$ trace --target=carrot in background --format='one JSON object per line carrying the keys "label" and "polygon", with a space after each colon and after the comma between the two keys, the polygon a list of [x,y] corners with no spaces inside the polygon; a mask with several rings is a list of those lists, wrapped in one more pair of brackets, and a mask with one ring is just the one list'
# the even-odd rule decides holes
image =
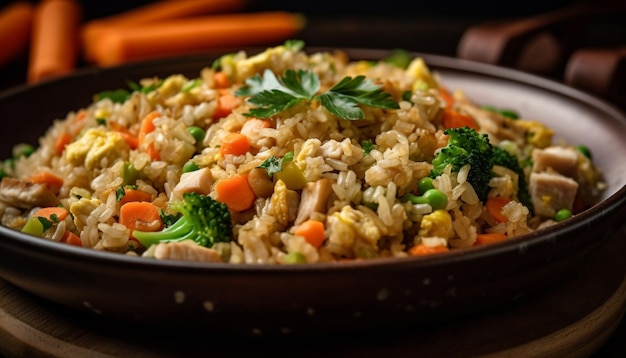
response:
{"label": "carrot in background", "polygon": [[34,174],[30,176],[27,180],[33,183],[43,184],[47,186],[54,192],[57,193],[63,185],[64,181],[62,177],[57,176],[57,175],[47,171],[42,171]]}
{"label": "carrot in background", "polygon": [[205,51],[257,45],[272,45],[286,40],[295,36],[302,28],[304,24],[304,19],[301,15],[280,11],[269,11],[239,14],[213,15],[145,24],[127,28],[113,29],[102,34],[101,40],[94,44],[99,47],[94,52],[96,56],[95,63],[102,66],[111,66],[126,62],[161,57],[197,53]]}
{"label": "carrot in background", "polygon": [[412,247],[408,250],[408,254],[412,256],[421,256],[441,253],[448,252],[449,248],[443,245],[430,246],[426,246],[425,244],[421,243]]}
{"label": "carrot in background", "polygon": [[218,181],[215,187],[215,190],[217,194],[217,200],[227,205],[230,210],[240,212],[249,209],[253,204],[256,197],[248,182],[247,175],[238,175]]}
{"label": "carrot in background", "polygon": [[34,12],[34,7],[31,3],[24,1],[18,1],[4,7],[0,11],[0,42],[2,49],[0,52],[0,66],[7,64],[27,53],[29,43]]}
{"label": "carrot in background", "polygon": [[159,1],[138,7],[122,13],[104,18],[92,20],[84,24],[81,29],[81,38],[84,50],[85,59],[89,61],[93,61],[101,55],[95,55],[98,49],[97,45],[101,39],[102,34],[115,28],[121,28],[140,25],[138,24],[157,23],[166,20],[177,19],[194,16],[198,16],[238,11],[243,9],[246,4],[247,0],[168,0],[164,1]]}
{"label": "carrot in background", "polygon": [[78,40],[77,33],[82,16],[82,9],[77,0],[43,0],[35,9],[31,39],[31,44],[27,78],[28,83],[34,83],[44,79],[69,73],[75,68],[78,54]]}

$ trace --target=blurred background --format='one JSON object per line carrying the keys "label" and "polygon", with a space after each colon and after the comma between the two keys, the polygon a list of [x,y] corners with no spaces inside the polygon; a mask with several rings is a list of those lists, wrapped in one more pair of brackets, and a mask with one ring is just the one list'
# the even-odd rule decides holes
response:
{"label": "blurred background", "polygon": [[[533,0],[509,2],[448,0],[444,1],[413,1],[389,0],[369,2],[349,0],[342,1],[332,0],[303,1],[283,0],[248,0],[240,12],[286,11],[304,15],[306,23],[297,36],[309,46],[336,46],[392,49],[398,48],[425,53],[467,58],[516,68],[566,82],[567,61],[580,49],[618,49],[623,52],[626,47],[626,0],[593,1],[553,0]],[[500,40],[476,32],[462,54],[460,47],[463,37],[476,28],[497,21],[507,23],[531,19],[530,26],[548,26],[548,31],[539,31],[521,41],[520,34],[511,34],[507,48],[496,55],[485,52],[485,46],[497,47]],[[97,1],[79,0],[82,11],[82,23],[117,15],[156,2],[145,0],[117,0]],[[22,57],[0,67],[0,90],[25,83],[29,54],[25,52]],[[610,83],[576,85],[582,89],[594,92],[619,105],[626,107],[626,91],[623,78]],[[610,59],[612,67],[616,57],[620,68],[624,68],[624,53]],[[78,58],[76,67],[93,66],[91,62]],[[1,0],[0,9],[17,1]],[[569,11],[581,4],[587,6],[581,12]],[[622,69],[618,77],[626,77],[626,71]],[[599,68],[606,68],[607,64],[595,64]],[[608,85],[614,86],[609,93]],[[594,85],[603,89],[588,87]]]}

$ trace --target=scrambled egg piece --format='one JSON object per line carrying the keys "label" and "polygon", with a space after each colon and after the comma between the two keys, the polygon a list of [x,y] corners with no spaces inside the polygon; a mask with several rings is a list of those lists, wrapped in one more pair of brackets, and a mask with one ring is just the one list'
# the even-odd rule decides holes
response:
{"label": "scrambled egg piece", "polygon": [[424,237],[432,237],[449,238],[453,232],[452,221],[451,215],[445,210],[436,210],[431,213],[424,216],[421,222],[419,234],[417,235]]}
{"label": "scrambled egg piece", "polygon": [[83,165],[90,170],[101,166],[102,162],[105,158],[109,160],[109,165],[119,158],[127,159],[130,147],[120,134],[99,129],[89,129],[83,136],[76,141],[67,145],[64,155],[68,163],[78,166]]}
{"label": "scrambled egg piece", "polygon": [[412,87],[412,91],[422,90],[430,88],[434,88],[439,87],[432,75],[430,70],[425,62],[422,58],[418,57],[410,62],[406,70],[406,74],[413,77],[415,79]]}
{"label": "scrambled egg piece", "polygon": [[283,54],[289,50],[285,45],[269,48],[265,51],[241,61],[237,62],[234,75],[237,81],[242,81],[256,74],[261,73],[268,68],[273,68],[274,63],[278,63],[281,61],[275,61],[274,59],[282,57]]}
{"label": "scrambled egg piece", "polygon": [[526,136],[528,143],[529,143],[539,148],[545,148],[550,146],[554,133],[554,131],[545,125],[541,123],[536,121],[526,120],[518,120],[510,122],[514,125],[521,127],[526,130]]}

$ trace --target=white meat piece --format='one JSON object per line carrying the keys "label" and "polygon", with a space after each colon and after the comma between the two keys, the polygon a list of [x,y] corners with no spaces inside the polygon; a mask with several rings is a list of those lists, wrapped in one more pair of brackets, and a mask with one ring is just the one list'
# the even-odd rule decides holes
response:
{"label": "white meat piece", "polygon": [[575,179],[577,177],[578,157],[578,153],[572,148],[554,146],[543,149],[534,149],[532,153],[533,167],[533,172],[544,172],[552,170],[562,175]]}
{"label": "white meat piece", "polygon": [[579,185],[576,181],[571,178],[566,177],[562,175],[551,173],[530,173],[529,188],[534,208],[535,214],[546,217],[554,217],[557,211],[561,209],[565,209],[572,210],[574,202]]}
{"label": "white meat piece", "polygon": [[308,182],[302,190],[300,203],[297,217],[294,224],[298,225],[310,218],[313,212],[319,212],[321,213],[326,212],[326,207],[328,199],[332,191],[332,180],[328,178],[323,178],[313,182]]}
{"label": "white meat piece", "polygon": [[182,200],[183,193],[191,192],[195,192],[203,195],[207,195],[211,192],[213,180],[210,170],[207,168],[202,168],[191,172],[183,173],[178,184],[173,189],[170,196],[170,201]]}
{"label": "white meat piece", "polygon": [[214,249],[201,246],[190,240],[183,240],[185,241],[178,242],[160,243],[156,245],[154,252],[154,257],[157,259],[165,259],[191,261],[206,262],[221,262],[222,260],[220,254]]}
{"label": "white meat piece", "polygon": [[56,206],[59,202],[58,198],[51,189],[44,184],[39,183],[35,183],[25,180],[16,179],[16,178],[5,177],[0,184],[0,200],[10,206],[25,209],[29,209],[38,206]]}

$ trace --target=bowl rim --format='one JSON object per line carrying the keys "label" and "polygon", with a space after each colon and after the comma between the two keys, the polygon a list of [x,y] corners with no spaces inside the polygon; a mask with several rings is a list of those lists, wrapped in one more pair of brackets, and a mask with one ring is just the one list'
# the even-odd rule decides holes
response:
{"label": "bowl rim", "polygon": [[[541,230],[482,247],[470,247],[422,257],[399,257],[379,258],[368,260],[356,260],[339,263],[308,263],[296,265],[207,263],[170,260],[152,260],[141,257],[66,245],[32,236],[0,225],[0,235],[28,248],[35,250],[40,254],[51,254],[98,264],[103,263],[167,270],[232,273],[287,273],[390,269],[394,270],[406,267],[426,267],[443,265],[461,260],[479,259],[525,249],[542,244],[551,239],[588,227],[590,222],[606,214],[626,207],[626,183],[615,192],[590,208],[566,221],[557,223]],[[626,126],[626,114],[615,105],[597,96],[569,86],[552,79],[510,68],[442,55],[410,51],[411,55],[422,57],[433,69],[441,68],[446,70],[457,71],[519,83],[532,87],[553,92],[570,100],[588,105],[621,122]],[[260,46],[242,49],[228,49],[203,53],[131,62],[110,67],[89,66],[77,69],[70,74],[43,80],[35,84],[22,84],[0,92],[0,102],[13,96],[26,94],[33,89],[49,86],[57,86],[61,83],[95,76],[135,70],[139,68],[183,65],[198,61],[207,63],[221,55],[235,51],[246,51],[249,55],[266,50]],[[340,50],[348,54],[350,58],[359,59],[382,58],[394,50],[369,48],[308,46],[304,50],[308,52],[333,51]]]}

